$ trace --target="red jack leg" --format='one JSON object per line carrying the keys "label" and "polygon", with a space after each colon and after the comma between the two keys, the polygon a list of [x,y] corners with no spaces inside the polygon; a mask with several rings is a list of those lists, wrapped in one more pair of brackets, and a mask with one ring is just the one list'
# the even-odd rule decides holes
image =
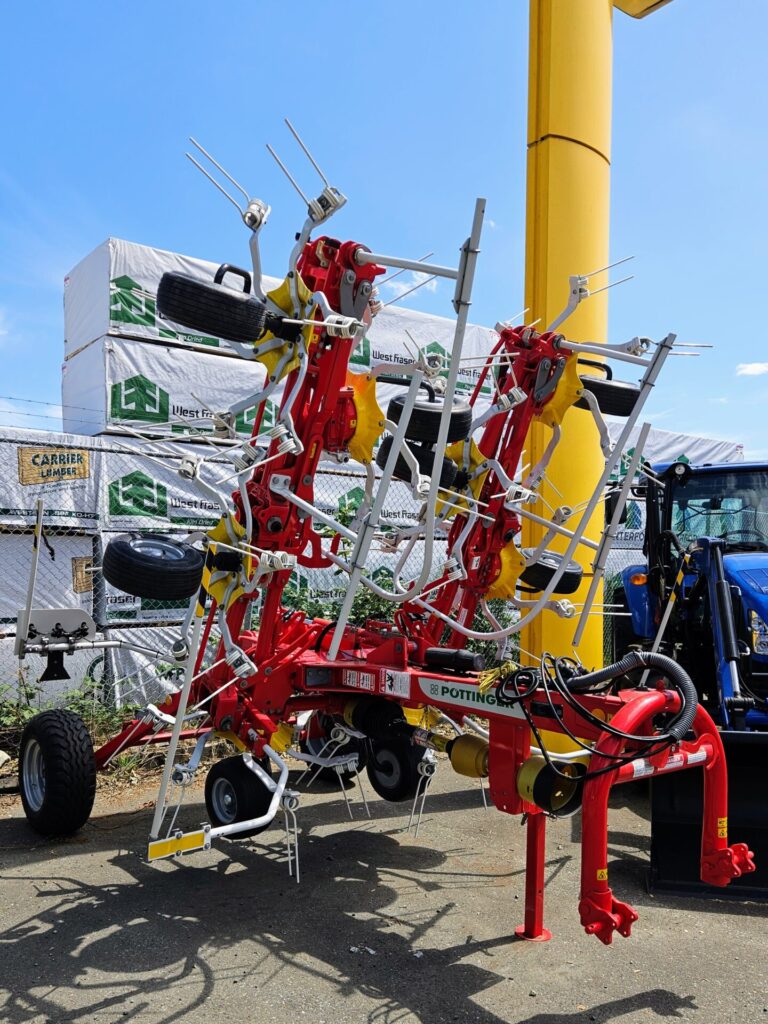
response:
{"label": "red jack leg", "polygon": [[525,905],[524,924],[515,929],[516,938],[541,942],[550,940],[553,934],[543,926],[544,898],[545,836],[546,820],[543,813],[530,813],[527,820],[526,856]]}

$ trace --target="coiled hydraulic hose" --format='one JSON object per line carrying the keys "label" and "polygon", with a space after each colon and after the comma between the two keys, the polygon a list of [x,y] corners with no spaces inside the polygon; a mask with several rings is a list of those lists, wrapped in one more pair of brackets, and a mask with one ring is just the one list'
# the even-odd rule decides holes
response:
{"label": "coiled hydraulic hose", "polygon": [[690,677],[678,663],[667,656],[652,652],[638,651],[631,651],[616,663],[587,674],[573,677],[566,682],[569,690],[576,692],[583,691],[639,668],[652,668],[661,671],[681,696],[682,704],[680,712],[667,728],[666,735],[680,741],[691,727],[695,718],[698,702],[698,694]]}

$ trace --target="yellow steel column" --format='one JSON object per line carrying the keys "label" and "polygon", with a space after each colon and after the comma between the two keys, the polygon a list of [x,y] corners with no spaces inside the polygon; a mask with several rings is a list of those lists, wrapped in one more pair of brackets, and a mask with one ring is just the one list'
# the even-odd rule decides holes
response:
{"label": "yellow steel column", "polygon": [[[530,0],[530,42],[525,306],[529,307],[528,322],[539,318],[542,330],[567,304],[569,275],[589,272],[608,264],[612,34],[612,0]],[[572,408],[564,417],[562,441],[551,462],[542,494],[551,505],[577,505],[589,498],[603,466],[595,425],[589,412]],[[557,654],[570,654],[575,621],[561,619],[547,610],[521,633],[521,647],[536,654],[545,649]],[[567,337],[580,341],[604,341],[607,330],[607,296],[603,294],[587,299],[560,328]],[[603,664],[603,617],[591,616],[578,652],[584,664],[590,667]],[[530,432],[524,461],[536,463],[552,433],[539,425]],[[592,551],[580,546],[576,557],[585,570],[586,582],[571,601],[583,600],[591,572]],[[542,527],[524,522],[523,545],[532,547],[542,538]],[[587,536],[597,539],[602,527],[602,506],[591,521]],[[551,547],[564,550],[561,537]],[[601,587],[595,602],[603,600]],[[606,283],[603,277],[593,287]]]}

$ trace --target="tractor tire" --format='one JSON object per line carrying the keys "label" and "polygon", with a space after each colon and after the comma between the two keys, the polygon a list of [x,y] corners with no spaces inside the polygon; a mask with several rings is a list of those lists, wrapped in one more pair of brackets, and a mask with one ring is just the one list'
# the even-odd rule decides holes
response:
{"label": "tractor tire", "polygon": [[102,572],[107,582],[117,589],[137,597],[165,600],[187,599],[196,593],[200,586],[204,564],[204,555],[192,546],[158,534],[144,534],[134,533],[121,535],[110,541],[105,548],[102,561]]}
{"label": "tractor tire", "polygon": [[407,739],[394,739],[381,742],[371,740],[371,754],[367,766],[367,774],[373,789],[381,798],[390,802],[403,802],[414,798],[421,779],[418,767],[426,752],[424,748],[415,746]]}
{"label": "tractor tire", "polygon": [[248,344],[258,339],[264,331],[267,314],[266,306],[249,294],[223,285],[206,282],[182,273],[168,272],[162,276],[157,293],[157,308],[162,317],[201,333]]}
{"label": "tractor tire", "polygon": [[93,806],[96,788],[96,767],[92,742],[84,723],[79,716],[68,710],[56,709],[37,714],[27,723],[22,736],[19,758],[19,787],[24,811],[31,827],[41,835],[49,837],[70,835],[82,827],[88,819]]}
{"label": "tractor tire", "polygon": [[[427,398],[417,398],[405,434],[407,439],[433,444],[437,441],[439,426],[443,408],[443,401],[430,402]],[[454,399],[448,427],[447,444],[468,438],[472,421],[472,409],[468,403]],[[387,418],[395,423],[399,423],[404,407],[405,395],[398,395],[390,401],[387,411]]]}
{"label": "tractor tire", "polygon": [[[543,591],[562,564],[563,558],[559,553],[546,549],[541,554],[537,562],[527,567],[520,575],[520,582],[536,591]],[[553,592],[554,594],[565,595],[574,593],[581,583],[583,572],[581,566],[574,561],[569,561]],[[522,549],[522,553],[525,557],[529,556],[533,549]]]}
{"label": "tractor tire", "polygon": [[[640,385],[627,382],[604,379],[592,376],[581,376],[582,386],[595,395],[600,413],[620,417],[627,417],[631,415],[639,397],[640,391]],[[578,408],[589,409],[587,402],[582,397],[574,404]]]}
{"label": "tractor tire", "polygon": [[[273,795],[247,766],[239,754],[216,762],[208,772],[205,785],[205,804],[212,827],[228,825],[262,816],[268,811]],[[259,834],[269,828],[270,823],[228,837],[234,839],[243,839]],[[269,761],[265,758],[259,764],[267,773],[271,774]]]}
{"label": "tractor tire", "polygon": [[[410,444],[409,449],[416,459],[421,473],[427,476],[432,476],[435,460],[435,453],[433,449]],[[458,474],[458,467],[450,460],[443,457],[439,486],[445,488],[451,488]],[[405,459],[401,453],[396,460],[393,478],[411,483],[411,471]],[[382,441],[376,454],[376,464],[383,470],[394,440],[391,436],[387,436]]]}

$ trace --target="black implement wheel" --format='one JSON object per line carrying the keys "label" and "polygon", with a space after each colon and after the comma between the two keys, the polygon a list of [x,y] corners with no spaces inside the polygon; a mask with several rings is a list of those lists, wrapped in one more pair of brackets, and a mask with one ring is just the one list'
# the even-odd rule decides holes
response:
{"label": "black implement wheel", "polygon": [[[211,826],[216,827],[245,821],[262,816],[268,811],[273,794],[244,762],[242,756],[236,755],[216,762],[207,774],[205,786],[205,803]],[[271,822],[264,825],[234,835],[229,838],[238,839],[246,838],[259,834],[267,829]],[[267,773],[271,775],[269,761],[265,758],[259,764]]]}
{"label": "black implement wheel", "polygon": [[82,718],[70,711],[57,708],[35,715],[26,726],[22,736],[19,759],[19,785],[23,807],[29,823],[35,831],[44,836],[64,836],[74,833],[87,821],[94,803],[96,784],[96,768],[92,743]]}
{"label": "black implement wheel", "polygon": [[371,756],[367,765],[367,775],[375,792],[384,799],[390,802],[399,802],[412,800],[416,793],[421,777],[418,768],[426,753],[426,749],[413,745],[408,739],[393,739],[381,742],[371,740]]}
{"label": "black implement wheel", "polygon": [[317,756],[341,756],[354,753],[358,755],[358,765],[356,769],[342,768],[339,774],[334,767],[323,767],[318,770],[310,764],[306,765],[311,773],[317,772],[317,777],[323,781],[338,783],[339,776],[343,782],[352,779],[365,768],[368,758],[368,748],[364,740],[353,738],[336,750],[333,743],[326,749],[334,721],[328,716],[315,712],[307,724],[306,734],[300,739],[300,748],[302,752]]}
{"label": "black implement wheel", "polygon": [[[520,576],[520,582],[537,591],[543,591],[562,564],[563,556],[556,552],[546,549],[541,554],[538,560],[523,571]],[[563,573],[554,589],[553,593],[564,595],[575,593],[581,583],[583,572],[581,566],[574,561],[568,561]],[[522,549],[522,553],[526,558],[530,556],[533,549]]]}
{"label": "black implement wheel", "polygon": [[[632,383],[598,378],[591,376],[581,376],[582,386],[595,395],[600,413],[621,417],[629,417],[633,411],[640,394],[640,386]],[[584,398],[580,398],[575,404],[577,408],[590,408]]]}
{"label": "black implement wheel", "polygon": [[[435,453],[432,448],[409,444],[408,447],[418,462],[420,471],[423,475],[432,476],[435,460]],[[450,488],[453,484],[458,473],[458,467],[449,459],[443,457],[439,485],[444,488]],[[396,460],[393,477],[407,482],[411,482],[411,471],[404,457],[401,453]],[[384,469],[393,441],[392,436],[387,436],[382,441],[377,452],[376,462],[380,469]]]}
{"label": "black implement wheel", "polygon": [[[426,442],[432,444],[437,441],[439,426],[444,405],[441,399],[431,403],[427,398],[417,398],[406,431],[406,437],[411,440]],[[447,442],[451,443],[468,437],[472,421],[472,409],[467,402],[454,399],[448,429]],[[390,401],[387,411],[387,418],[395,423],[399,423],[404,407],[405,395],[398,395]]]}
{"label": "black implement wheel", "polygon": [[243,343],[252,343],[260,337],[264,329],[267,315],[266,306],[249,294],[220,284],[206,282],[182,273],[168,272],[162,276],[157,293],[157,307],[162,317],[199,332]]}
{"label": "black implement wheel", "polygon": [[106,581],[119,590],[135,596],[160,600],[186,599],[195,594],[201,583],[204,561],[204,555],[189,544],[182,543],[160,534],[144,534],[135,533],[121,535],[110,541],[105,548],[102,563],[102,571]]}

